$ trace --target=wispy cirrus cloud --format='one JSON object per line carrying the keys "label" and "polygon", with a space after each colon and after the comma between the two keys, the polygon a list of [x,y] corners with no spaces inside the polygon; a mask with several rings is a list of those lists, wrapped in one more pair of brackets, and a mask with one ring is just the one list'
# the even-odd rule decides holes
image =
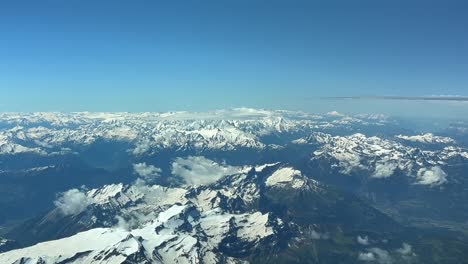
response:
{"label": "wispy cirrus cloud", "polygon": [[342,96],[326,97],[322,97],[322,99],[339,100],[348,100],[346,99],[355,100],[389,100],[412,101],[451,101],[468,102],[468,96],[454,96],[450,95],[448,96]]}

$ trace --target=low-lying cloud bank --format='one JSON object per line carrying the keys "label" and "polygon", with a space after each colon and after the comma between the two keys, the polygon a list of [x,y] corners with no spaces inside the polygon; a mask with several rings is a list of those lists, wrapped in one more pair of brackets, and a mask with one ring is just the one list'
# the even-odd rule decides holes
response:
{"label": "low-lying cloud bank", "polygon": [[423,168],[419,169],[417,174],[418,184],[429,185],[439,185],[446,182],[448,180],[446,179],[447,175],[439,166],[435,166],[431,168]]}
{"label": "low-lying cloud bank", "polygon": [[[413,251],[412,246],[407,243],[403,243],[402,247],[395,250],[387,250],[376,247],[369,248],[364,252],[360,252],[358,256],[358,260],[365,262],[384,264],[401,263],[403,260],[405,264],[412,259],[417,256]],[[413,262],[408,262],[411,263]]]}
{"label": "low-lying cloud bank", "polygon": [[73,215],[78,214],[82,212],[86,209],[88,205],[92,204],[93,200],[87,196],[85,191],[77,189],[72,189],[60,194],[58,198],[54,203],[57,208],[61,210],[64,215]]}
{"label": "low-lying cloud bank", "polygon": [[202,156],[190,156],[186,158],[177,158],[172,164],[172,174],[183,178],[185,182],[189,185],[203,185],[213,183],[226,175],[230,175],[241,172],[241,168],[218,163]]}

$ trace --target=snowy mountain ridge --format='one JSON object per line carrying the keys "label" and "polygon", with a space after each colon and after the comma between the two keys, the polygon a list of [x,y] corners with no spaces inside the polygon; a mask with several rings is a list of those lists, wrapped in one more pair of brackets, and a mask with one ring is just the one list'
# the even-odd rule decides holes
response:
{"label": "snowy mountain ridge", "polygon": [[[375,136],[371,137],[359,133],[348,136],[333,136],[329,134],[317,132],[305,138],[301,138],[293,141],[293,143],[301,145],[306,144],[316,145],[318,149],[312,153],[312,160],[330,160],[332,168],[337,168],[342,174],[348,174],[358,171],[367,171],[371,173],[371,177],[378,178],[384,178],[392,176],[398,170],[403,171],[408,175],[413,176],[418,184],[431,185],[438,185],[443,184],[446,180],[446,174],[441,168],[451,159],[458,158],[467,160],[468,156],[468,151],[459,147],[447,146],[440,150],[422,150],[418,148],[407,146],[395,141],[387,139],[383,139]],[[444,143],[451,143],[452,141],[445,140]]]}
{"label": "snowy mountain ridge", "polygon": [[384,117],[377,119],[365,116],[353,117],[330,115],[321,116],[298,112],[258,110],[254,109],[241,108],[237,109],[198,113],[181,112],[161,113],[33,113],[28,114],[10,113],[0,113],[0,124],[5,128],[0,130],[0,154],[32,153],[42,155],[64,152],[71,152],[78,147],[92,144],[100,140],[128,142],[134,147],[129,151],[137,156],[165,149],[185,150],[189,149],[200,150],[234,150],[239,148],[254,149],[264,149],[272,146],[262,141],[262,137],[279,133],[291,133],[316,129],[326,129],[354,124],[383,124],[387,121]]}
{"label": "snowy mountain ridge", "polygon": [[[312,185],[318,192],[319,184],[302,176],[300,172],[288,167],[283,167],[274,164],[254,167],[248,172],[227,176],[212,184],[186,188],[171,188],[154,185],[150,186],[140,182],[127,186],[120,184],[108,185],[94,190],[73,192],[74,197],[57,204],[57,208],[44,218],[55,216],[66,217],[73,216],[76,222],[90,229],[67,238],[41,243],[31,247],[11,251],[0,255],[0,263],[15,263],[20,260],[29,263],[104,263],[120,263],[131,260],[137,263],[239,263],[244,262],[233,255],[245,256],[261,244],[267,243],[274,248],[274,236],[281,235],[285,226],[282,220],[269,213],[263,213],[250,209],[249,205],[259,199],[262,186],[273,188],[308,188]],[[87,205],[80,210],[63,210],[67,202],[71,206],[76,206],[78,199]],[[264,170],[273,170],[266,179],[256,176]],[[92,236],[94,243],[86,243]],[[280,181],[273,181],[282,175]],[[229,241],[236,241],[233,245]]]}

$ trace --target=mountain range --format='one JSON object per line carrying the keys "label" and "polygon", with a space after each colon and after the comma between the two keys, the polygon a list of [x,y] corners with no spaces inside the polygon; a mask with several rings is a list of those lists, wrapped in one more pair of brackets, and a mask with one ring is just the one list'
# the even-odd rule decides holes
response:
{"label": "mountain range", "polygon": [[420,130],[409,127],[400,120],[381,115],[346,115],[334,112],[319,115],[299,112],[262,110],[242,108],[201,113],[180,112],[156,113],[0,113],[0,236],[0,263],[325,263],[463,263],[467,258],[468,182],[465,175],[468,168],[467,130]]}

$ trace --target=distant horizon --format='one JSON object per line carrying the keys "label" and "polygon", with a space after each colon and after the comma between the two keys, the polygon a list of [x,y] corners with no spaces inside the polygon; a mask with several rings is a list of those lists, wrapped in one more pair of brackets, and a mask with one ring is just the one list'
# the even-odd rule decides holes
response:
{"label": "distant horizon", "polygon": [[[339,114],[352,116],[355,115],[384,115],[391,118],[399,118],[422,121],[431,119],[441,121],[445,120],[450,121],[467,121],[468,117],[466,113],[468,110],[468,103],[465,101],[429,101],[423,100],[418,104],[420,108],[431,109],[433,110],[423,113],[417,112],[414,105],[410,103],[414,100],[402,100],[399,107],[395,107],[399,100],[385,99],[377,99],[374,101],[368,98],[356,99],[343,99],[348,97],[328,99],[319,100],[319,102],[324,102],[328,100],[342,100],[349,101],[344,108],[335,108],[330,107],[320,111],[297,109],[240,106],[219,108],[193,110],[181,109],[140,111],[124,110],[114,110],[110,111],[104,110],[80,110],[38,111],[6,111],[0,110],[1,114],[15,113],[20,114],[50,113],[69,114],[101,113],[106,114],[117,114],[121,113],[136,114],[158,114],[171,113],[180,114],[184,113],[193,114],[207,114],[220,113],[224,111],[248,110],[261,111],[285,111],[309,114],[314,115],[326,115]],[[363,107],[361,101],[368,101],[372,102],[371,106]],[[348,111],[352,105],[361,106],[354,111]],[[406,112],[408,107],[412,108],[413,112]],[[383,100],[384,104],[378,101]],[[375,111],[380,108],[382,111]],[[431,107],[426,107],[429,103]]]}

